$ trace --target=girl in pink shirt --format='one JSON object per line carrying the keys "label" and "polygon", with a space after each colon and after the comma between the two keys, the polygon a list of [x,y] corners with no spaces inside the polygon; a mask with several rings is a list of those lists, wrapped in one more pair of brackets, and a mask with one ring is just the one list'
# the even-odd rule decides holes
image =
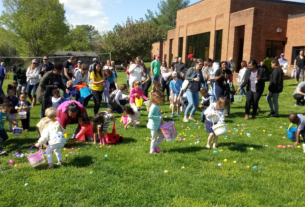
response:
{"label": "girl in pink shirt", "polygon": [[93,130],[93,126],[88,117],[87,114],[81,114],[78,119],[79,124],[81,128],[80,131],[76,134],[75,138],[77,141],[82,142],[86,141],[86,138],[89,141],[93,141],[94,135]]}
{"label": "girl in pink shirt", "polygon": [[143,93],[143,92],[140,87],[141,84],[139,80],[137,80],[133,82],[133,87],[130,92],[130,102],[131,106],[133,104],[135,104],[135,98],[141,99],[140,98],[141,96],[144,100],[148,100],[146,96]]}

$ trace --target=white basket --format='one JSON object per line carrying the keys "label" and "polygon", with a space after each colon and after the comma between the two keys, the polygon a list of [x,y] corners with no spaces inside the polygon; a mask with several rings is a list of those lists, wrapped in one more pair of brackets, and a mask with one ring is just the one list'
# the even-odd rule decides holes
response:
{"label": "white basket", "polygon": [[[218,121],[218,123],[214,125],[214,123],[212,128],[216,136],[220,136],[226,134],[228,132],[225,122],[221,122],[220,124]],[[219,115],[218,117],[220,118]]]}

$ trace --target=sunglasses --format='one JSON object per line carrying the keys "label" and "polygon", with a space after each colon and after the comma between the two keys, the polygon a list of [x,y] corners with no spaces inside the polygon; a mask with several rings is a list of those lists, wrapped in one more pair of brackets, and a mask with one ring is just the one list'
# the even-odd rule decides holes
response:
{"label": "sunglasses", "polygon": [[31,63],[34,64],[38,64],[36,63]]}
{"label": "sunglasses", "polygon": [[42,59],[45,60],[49,60],[47,59]]}

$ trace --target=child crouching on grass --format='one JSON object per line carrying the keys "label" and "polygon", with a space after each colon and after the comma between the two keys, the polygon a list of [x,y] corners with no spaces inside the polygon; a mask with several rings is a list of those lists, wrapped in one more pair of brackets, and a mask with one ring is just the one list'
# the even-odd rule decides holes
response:
{"label": "child crouching on grass", "polygon": [[38,149],[39,146],[48,144],[46,147],[46,155],[49,165],[49,169],[55,168],[54,167],[52,159],[52,152],[53,150],[58,160],[58,165],[63,165],[61,152],[60,151],[61,148],[63,148],[66,142],[66,137],[65,139],[64,133],[66,133],[65,129],[62,127],[58,121],[54,122],[55,123],[50,124],[42,131],[41,136],[38,141],[35,145]]}
{"label": "child crouching on grass", "polygon": [[[151,130],[151,137],[150,154],[156,154],[160,152],[162,152],[162,150],[158,147],[164,138],[162,131],[161,132],[160,127],[163,123],[160,106],[165,103],[164,95],[161,91],[157,91],[152,93],[151,104],[149,113],[148,117],[148,121],[147,128]],[[159,139],[158,137],[159,134]]]}
{"label": "child crouching on grass", "polygon": [[[300,144],[300,134],[303,138],[305,144],[305,116],[301,114],[300,114],[293,113],[289,115],[289,120],[292,124],[296,124],[297,126],[296,133],[295,131],[296,138],[296,142],[293,144],[297,145]],[[305,147],[303,144],[303,152],[305,153]]]}
{"label": "child crouching on grass", "polygon": [[14,125],[18,125],[18,122],[14,121],[9,118],[9,114],[12,108],[12,106],[11,102],[7,101],[4,101],[1,106],[0,117],[0,155],[2,155],[6,153],[6,151],[3,151],[2,144],[4,142],[9,138],[4,128],[4,125],[6,120],[12,124]]}
{"label": "child crouching on grass", "polygon": [[112,119],[114,126],[115,124],[115,118],[112,114],[105,111],[103,111],[93,116],[92,120],[93,126],[94,140],[94,144],[96,144],[97,137],[98,137],[100,141],[100,145],[105,145],[106,143],[106,141],[105,137],[111,121]]}
{"label": "child crouching on grass", "polygon": [[214,136],[213,144],[213,148],[215,149],[217,144],[218,136],[216,136],[212,128],[213,127],[213,123],[216,124],[219,122],[224,122],[225,116],[224,109],[228,108],[230,105],[230,104],[229,100],[224,97],[220,97],[216,103],[213,103],[205,110],[204,115],[206,115],[206,132],[210,134],[208,138],[208,142],[207,143],[206,148],[210,149],[211,141]]}
{"label": "child crouching on grass", "polygon": [[140,113],[138,112],[136,107],[134,106],[132,107],[126,106],[125,105],[123,109],[124,111],[128,116],[127,124],[123,127],[126,129],[127,129],[129,125],[133,124],[133,127],[136,128],[136,123],[135,121],[140,117]]}
{"label": "child crouching on grass", "polygon": [[94,139],[93,126],[87,114],[82,114],[78,117],[78,121],[81,128],[79,132],[76,134],[75,138],[72,142],[76,141],[75,140],[79,142],[83,142],[87,140],[89,141],[93,141]]}

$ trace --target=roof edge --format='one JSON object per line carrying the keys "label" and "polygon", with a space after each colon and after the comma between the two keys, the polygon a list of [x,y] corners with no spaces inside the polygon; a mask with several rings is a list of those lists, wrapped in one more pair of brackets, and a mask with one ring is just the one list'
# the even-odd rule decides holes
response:
{"label": "roof edge", "polygon": [[301,13],[301,14],[292,15],[288,15],[288,19],[292,19],[305,16],[305,13]]}

